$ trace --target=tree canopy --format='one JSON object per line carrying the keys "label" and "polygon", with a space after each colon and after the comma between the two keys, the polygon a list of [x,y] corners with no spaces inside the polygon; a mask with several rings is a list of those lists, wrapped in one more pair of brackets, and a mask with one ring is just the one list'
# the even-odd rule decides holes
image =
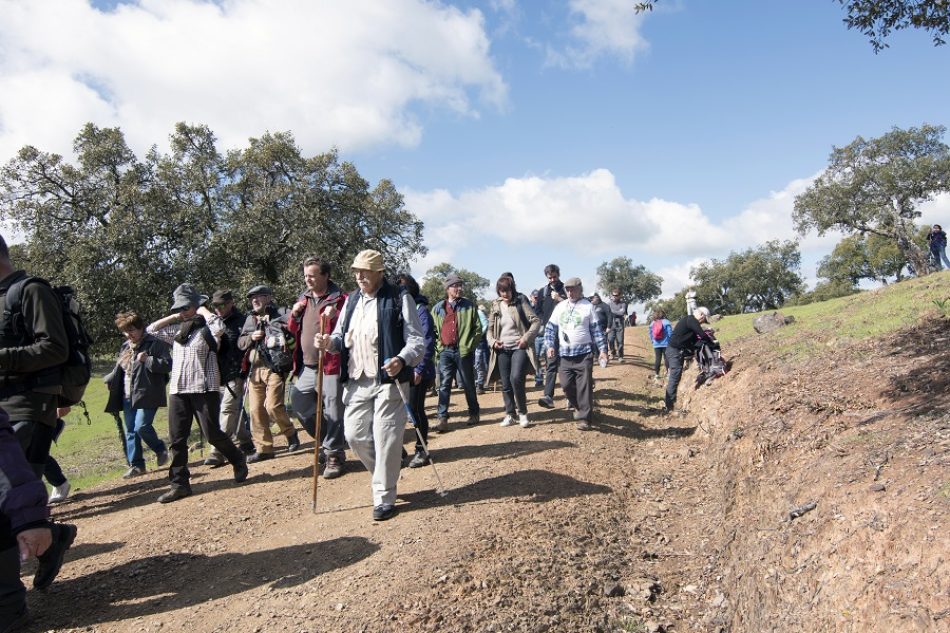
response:
{"label": "tree canopy", "polygon": [[421,286],[421,293],[428,298],[432,306],[447,295],[444,286],[445,278],[451,273],[457,274],[463,282],[463,295],[474,301],[478,300],[489,286],[489,280],[475,273],[444,262],[431,267],[425,274]]}
{"label": "tree canopy", "polygon": [[950,147],[941,141],[945,127],[925,124],[919,128],[902,129],[896,128],[880,137],[866,140],[860,136],[844,148],[833,148],[828,167],[809,188],[795,199],[793,217],[796,229],[803,235],[813,228],[821,235],[834,228],[849,233],[875,234],[893,241],[905,259],[911,263],[919,275],[929,272],[927,254],[914,239],[915,226],[913,220],[921,215],[917,208],[923,202],[931,200],[939,193],[950,191]]}
{"label": "tree canopy", "polygon": [[852,286],[865,279],[886,284],[890,280],[900,281],[903,277],[903,270],[907,262],[894,241],[876,234],[863,235],[857,234],[847,237],[837,244],[831,254],[823,258],[819,264],[817,272],[819,277],[829,281],[848,281]]}
{"label": "tree canopy", "polygon": [[660,296],[663,278],[649,271],[642,265],[634,266],[632,261],[629,257],[619,256],[608,262],[604,262],[597,268],[598,286],[603,292],[608,293],[615,288],[619,290],[624,301],[642,303],[650,301]]}
{"label": "tree canopy", "polygon": [[16,253],[28,263],[31,272],[74,287],[85,306],[91,334],[103,345],[119,340],[112,321],[116,312],[133,308],[149,320],[167,312],[172,289],[187,280],[209,295],[216,288],[231,288],[241,296],[250,285],[264,283],[273,287],[278,301],[289,304],[303,287],[300,266],[306,255],[317,255],[332,263],[338,282],[353,287],[347,267],[358,250],[373,248],[383,252],[389,270],[405,269],[413,258],[426,253],[422,241],[422,222],[404,207],[402,197],[388,179],[371,186],[351,163],[340,161],[335,151],[305,158],[290,133],[266,133],[222,157],[213,134],[206,126],[179,123],[171,136],[168,154],[153,149],[141,160],[128,148],[121,130],[87,124],[74,141],[75,163],[27,145],[0,171],[0,217],[25,236],[26,244]]}

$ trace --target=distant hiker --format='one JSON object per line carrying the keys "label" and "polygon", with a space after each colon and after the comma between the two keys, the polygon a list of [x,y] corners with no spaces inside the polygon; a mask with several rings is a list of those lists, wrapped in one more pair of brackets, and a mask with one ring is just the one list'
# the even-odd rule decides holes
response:
{"label": "distant hiker", "polygon": [[589,299],[592,305],[595,318],[595,320],[605,336],[609,326],[610,319],[610,315],[609,311],[598,293],[594,293]]}
{"label": "distant hiker", "polygon": [[[606,340],[595,320],[591,303],[583,295],[583,287],[579,278],[573,277],[563,282],[568,298],[555,306],[545,329],[546,346],[549,361],[559,354],[559,379],[570,407],[574,409],[574,418],[577,422],[577,428],[585,431],[592,429],[593,389],[592,371],[594,355],[598,353],[601,364],[606,365],[608,358]],[[555,341],[559,341],[559,351],[555,350]]]}
{"label": "distant hiker", "polygon": [[[428,419],[425,409],[425,398],[434,381],[435,375],[434,363],[436,343],[436,335],[428,304],[428,298],[421,294],[417,281],[410,274],[401,274],[398,279],[399,285],[405,289],[415,302],[425,345],[425,350],[422,359],[413,371],[409,393],[409,402],[423,441],[428,443]],[[417,436],[414,455],[407,465],[411,468],[419,468],[430,463],[422,443]]]}
{"label": "distant hiker", "polygon": [[168,503],[192,495],[188,465],[188,442],[193,418],[197,416],[200,427],[208,442],[222,453],[232,466],[234,481],[239,484],[246,480],[248,473],[245,456],[221,430],[219,425],[220,403],[220,374],[216,351],[224,329],[223,320],[204,306],[209,297],[200,294],[191,284],[185,283],[178,286],[173,293],[172,313],[148,326],[145,331],[172,346],[172,366],[169,384],[168,415],[171,461],[169,472],[171,488],[157,499],[162,503]]}
{"label": "distant hiker", "polygon": [[344,414],[345,437],[349,445],[372,476],[373,520],[383,521],[395,516],[396,489],[400,471],[402,446],[407,415],[397,382],[407,391],[415,367],[424,357],[425,345],[415,303],[409,293],[385,280],[383,256],[375,250],[365,250],[356,255],[351,267],[359,290],[349,295],[332,335],[315,336],[315,347],[340,354],[341,378],[344,382],[344,400],[347,404]]}
{"label": "distant hiker", "polygon": [[529,369],[537,374],[537,363],[534,353],[534,341],[540,329],[540,318],[531,310],[527,297],[517,292],[513,277],[501,276],[496,283],[498,298],[492,302],[489,314],[486,336],[491,352],[488,373],[491,380],[496,374],[500,377],[506,415],[500,426],[513,426],[516,422],[527,429],[530,425],[527,415],[527,405],[525,389],[525,375]]}
{"label": "distant hiker", "polygon": [[169,457],[166,445],[159,437],[153,426],[153,421],[159,408],[167,406],[166,387],[172,367],[171,349],[169,345],[145,331],[145,323],[141,316],[132,310],[116,315],[115,325],[125,338],[121,346],[113,369],[105,378],[109,391],[109,404],[106,411],[122,411],[124,419],[126,434],[126,455],[129,468],[123,476],[126,480],[146,473],[142,444],[143,442],[156,454],[156,467],[161,468],[167,463]]}
{"label": "distant hiker", "polygon": [[5,240],[0,235],[0,305],[7,309],[8,294],[12,288],[18,288],[20,297],[18,314],[3,318],[0,324],[0,407],[6,410],[11,424],[29,463],[38,477],[43,473],[56,429],[56,411],[62,391],[62,366],[68,359],[69,347],[60,300],[48,284],[36,278],[29,277],[25,271],[14,269]]}
{"label": "distant hiker", "polygon": [[681,378],[685,359],[692,355],[699,341],[703,340],[713,343],[713,339],[702,327],[702,323],[708,322],[709,310],[705,307],[699,307],[692,313],[679,320],[672,331],[665,354],[668,365],[668,381],[664,400],[666,413],[672,413],[677,399],[677,391]]}
{"label": "distant hiker", "polygon": [[636,311],[632,311],[629,317],[628,321],[630,326],[632,327],[636,326],[637,322],[637,315]]}
{"label": "distant hiker", "polygon": [[[220,428],[246,456],[255,453],[250,428],[245,424],[243,413],[245,390],[245,377],[242,369],[245,352],[239,348],[238,341],[247,316],[237,308],[232,291],[228,289],[215,291],[211,300],[216,314],[223,320],[225,328],[220,341],[217,354],[221,377],[221,407],[219,421]],[[224,457],[217,449],[213,449],[203,464],[213,467],[221,466],[226,462]]]}
{"label": "distant hiker", "polygon": [[[564,285],[560,280],[560,268],[555,264],[549,264],[544,269],[544,273],[548,280],[548,284],[538,290],[541,308],[540,319],[542,329],[546,326],[556,305],[565,300],[567,296]],[[538,402],[539,406],[550,409],[554,407],[554,399],[555,385],[558,375],[559,357],[557,351],[558,341],[556,337],[553,342],[554,348],[549,348],[548,337],[544,336],[545,348],[544,347],[545,369],[544,392]]]}
{"label": "distant hiker", "polygon": [[627,321],[627,317],[628,303],[624,301],[618,288],[611,289],[607,304],[611,317],[609,326],[607,332],[607,338],[611,356],[619,361],[623,361],[624,357],[624,340],[625,328]]}
{"label": "distant hiker", "polygon": [[950,263],[946,254],[947,244],[947,235],[942,229],[940,225],[935,224],[928,235],[929,249],[937,271],[941,271],[945,264],[950,269]]}
{"label": "distant hiker", "polygon": [[247,458],[249,464],[274,458],[273,436],[269,427],[274,423],[287,440],[287,450],[292,453],[300,448],[300,441],[296,430],[287,413],[285,402],[286,381],[293,364],[293,337],[288,328],[288,312],[277,307],[273,300],[272,290],[268,286],[258,285],[251,288],[247,293],[252,309],[247,317],[237,345],[248,354],[248,407],[256,452]]}
{"label": "distant hiker", "polygon": [[[319,352],[314,344],[314,336],[320,333],[321,318],[325,320],[325,333],[330,333],[334,328],[347,296],[330,278],[331,264],[317,257],[309,257],[303,263],[302,270],[306,289],[299,297],[292,310],[289,329],[295,338],[293,373],[296,377],[290,393],[294,414],[311,436],[316,434],[316,389]],[[340,379],[340,355],[324,355],[322,390],[323,404],[319,438],[313,438],[326,459],[322,476],[327,479],[337,478],[344,473],[345,455],[345,442],[343,422],[343,385]]]}
{"label": "distant hiker", "polygon": [[647,329],[650,340],[654,350],[654,380],[660,380],[660,368],[661,358],[664,362],[668,374],[671,366],[665,356],[673,329],[669,320],[665,318],[665,312],[661,309],[654,309],[651,314],[651,322]]}
{"label": "distant hiker", "polygon": [[49,587],[61,568],[66,550],[72,545],[77,533],[76,527],[69,524],[55,524],[50,521],[46,490],[22,452],[7,413],[0,408],[0,631],[19,631],[31,621],[26,602],[26,590],[20,579],[21,563],[35,556],[39,561],[33,581],[34,588],[43,590]]}
{"label": "distant hiker", "polygon": [[436,350],[441,381],[437,409],[438,423],[434,430],[444,432],[448,430],[448,411],[452,385],[458,372],[460,376],[468,408],[467,425],[479,424],[480,412],[474,379],[474,352],[484,336],[476,305],[463,296],[463,281],[454,273],[447,276],[444,282],[446,298],[436,303],[431,312],[436,333]]}

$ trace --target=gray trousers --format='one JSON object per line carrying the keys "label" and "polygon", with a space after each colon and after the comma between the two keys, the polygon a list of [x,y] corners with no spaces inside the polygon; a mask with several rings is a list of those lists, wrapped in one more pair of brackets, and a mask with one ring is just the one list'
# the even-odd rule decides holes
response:
{"label": "gray trousers", "polygon": [[[402,446],[407,415],[399,392],[395,383],[376,385],[375,379],[363,377],[358,379],[351,379],[345,384],[343,401],[345,406],[344,421],[345,438],[350,447],[372,476],[373,505],[395,504],[397,483],[400,473]],[[407,393],[409,385],[403,385]]]}
{"label": "gray trousers", "polygon": [[[338,375],[325,375],[322,382],[323,404],[320,438],[315,438],[326,451],[342,453],[346,449],[343,424],[343,386]],[[313,437],[315,433],[316,409],[316,383],[317,369],[305,367],[291,387],[291,404],[294,415],[300,422],[304,429]]]}
{"label": "gray trousers", "polygon": [[560,357],[558,374],[561,385],[569,404],[576,410],[578,420],[582,419],[590,422],[593,405],[593,381],[592,377],[593,357],[592,353],[579,356],[567,357]]}
{"label": "gray trousers", "polygon": [[[241,422],[241,413],[243,408],[244,386],[244,379],[238,377],[221,385],[220,391],[221,395],[221,408],[219,416],[219,426],[221,430],[237,446],[252,444],[252,438],[249,430]],[[211,455],[220,458],[224,458],[217,449],[212,449]]]}

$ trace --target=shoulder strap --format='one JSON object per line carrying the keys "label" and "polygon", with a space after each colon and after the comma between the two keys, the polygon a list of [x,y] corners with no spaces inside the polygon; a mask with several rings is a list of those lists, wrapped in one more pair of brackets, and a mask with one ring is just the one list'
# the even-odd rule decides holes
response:
{"label": "shoulder strap", "polygon": [[526,330],[530,328],[530,323],[526,316],[523,306],[523,300],[516,301],[516,307],[519,314],[520,319]]}
{"label": "shoulder strap", "polygon": [[44,284],[48,287],[51,287],[48,281],[39,277],[27,276],[15,282],[9,287],[4,299],[4,304],[2,314],[2,321],[0,321],[0,330],[16,334],[21,332],[17,331],[23,326],[22,318],[16,319],[17,315],[22,315],[22,299],[25,286],[30,283],[36,282]]}

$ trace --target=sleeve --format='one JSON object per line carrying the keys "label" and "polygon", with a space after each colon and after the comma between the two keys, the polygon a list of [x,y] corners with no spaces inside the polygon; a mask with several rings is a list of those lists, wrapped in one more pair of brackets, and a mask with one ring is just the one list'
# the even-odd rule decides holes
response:
{"label": "sleeve", "polygon": [[155,328],[153,323],[146,328],[146,332],[154,336],[168,345],[172,345],[180,329],[180,324],[172,324],[160,329]]}
{"label": "sleeve", "polygon": [[46,488],[26,460],[6,413],[0,410],[0,513],[9,518],[11,529],[14,534],[33,527],[46,526],[49,516]]}
{"label": "sleeve", "polygon": [[146,370],[152,373],[165,374],[170,374],[172,362],[170,347],[162,341],[158,340],[152,345],[149,356],[146,362]]}
{"label": "sleeve", "polygon": [[425,342],[415,302],[408,293],[403,293],[402,300],[403,333],[405,342],[404,347],[399,351],[398,356],[403,359],[406,365],[413,366],[418,365],[425,355]]}
{"label": "sleeve", "polygon": [[521,303],[523,312],[528,319],[529,327],[525,334],[527,343],[531,343],[539,334],[541,328],[540,317],[531,309],[530,304],[526,298],[522,297]]}
{"label": "sleeve", "polygon": [[[333,328],[330,340],[329,345],[326,351],[330,353],[338,353],[344,348],[344,338],[345,332],[343,331],[344,319],[338,317],[336,323]],[[349,307],[350,302],[355,300],[359,296],[358,292],[347,296],[342,307],[340,317],[344,316]]]}
{"label": "sleeve", "polygon": [[252,347],[254,342],[252,341],[251,336],[256,328],[256,321],[253,314],[248,314],[242,329],[241,333],[238,338],[237,345],[240,350],[246,351]]}
{"label": "sleeve", "polygon": [[226,329],[224,321],[220,316],[215,315],[206,320],[206,325],[213,336],[220,340]]}
{"label": "sleeve", "polygon": [[66,361],[68,356],[68,344],[60,301],[49,286],[43,283],[33,282],[25,285],[22,289],[22,315],[33,334],[33,342],[28,345],[0,348],[0,368],[9,372],[22,373],[34,372],[58,365]]}
{"label": "sleeve", "polygon": [[594,311],[592,309],[589,321],[589,330],[592,338],[598,350],[603,353],[607,353],[608,350],[605,335],[596,318]]}
{"label": "sleeve", "polygon": [[419,374],[423,374],[427,365],[433,361],[435,346],[435,340],[431,317],[428,311],[423,307],[419,306],[417,311],[425,343],[425,351],[422,361],[417,364],[415,368],[415,373]]}

